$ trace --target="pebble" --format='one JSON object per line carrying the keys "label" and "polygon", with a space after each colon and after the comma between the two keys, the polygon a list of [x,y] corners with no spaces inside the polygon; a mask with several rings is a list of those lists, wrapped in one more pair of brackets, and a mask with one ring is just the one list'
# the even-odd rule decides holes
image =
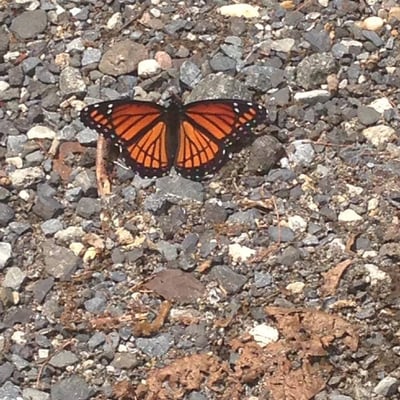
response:
{"label": "pebble", "polygon": [[300,103],[313,105],[314,104],[319,103],[317,102],[323,103],[327,102],[331,97],[331,93],[327,90],[321,89],[315,89],[317,90],[313,90],[304,92],[299,92],[295,93],[294,98],[294,100]]}
{"label": "pebble", "polygon": [[366,128],[362,132],[363,136],[376,147],[378,147],[387,143],[392,140],[396,138],[396,132],[392,127],[385,125],[378,125]]}
{"label": "pebble", "polygon": [[156,244],[156,248],[164,258],[167,261],[173,261],[177,259],[178,255],[178,253],[176,245],[170,243],[162,240]]}
{"label": "pebble", "polygon": [[188,86],[189,88],[193,88],[198,84],[202,77],[202,74],[200,68],[194,63],[189,60],[185,60],[182,64],[180,68],[180,78],[181,82]]}
{"label": "pebble", "polygon": [[61,71],[60,76],[59,87],[60,85],[60,90],[63,96],[80,95],[86,91],[86,85],[82,77],[80,70],[74,67],[68,66]]}
{"label": "pebble", "polygon": [[147,59],[139,62],[138,64],[137,71],[138,69],[138,74],[140,77],[147,78],[153,76],[157,74],[161,71],[161,67],[159,63],[154,59]]}
{"label": "pebble", "polygon": [[373,392],[376,394],[381,395],[387,397],[392,396],[398,393],[398,389],[400,384],[400,382],[397,378],[389,376],[387,376],[384,378],[374,387]]}
{"label": "pebble", "polygon": [[243,246],[237,243],[229,245],[229,251],[228,253],[234,263],[241,262],[239,261],[244,262],[256,254],[256,251],[246,246]]}
{"label": "pebble", "polygon": [[293,151],[289,153],[289,160],[296,165],[305,166],[309,166],[312,162],[315,156],[315,151],[312,144],[308,142],[300,140],[294,140],[291,144]]}
{"label": "pebble", "polygon": [[271,226],[268,229],[268,234],[271,240],[275,242],[290,242],[294,240],[295,236],[294,232],[289,228],[283,226],[279,227]]}
{"label": "pebble", "polygon": [[63,207],[61,203],[53,197],[47,196],[38,195],[32,210],[35,214],[45,220],[51,219],[61,214],[63,210]]}
{"label": "pebble", "polygon": [[62,350],[49,359],[49,364],[54,367],[59,368],[64,368],[71,365],[76,364],[79,360],[79,359],[73,352],[66,350]]}
{"label": "pebble", "polygon": [[12,245],[6,242],[0,242],[0,270],[7,266],[8,262],[11,260],[12,254]]}
{"label": "pebble", "polygon": [[[87,383],[81,376],[73,375],[66,378],[58,380],[57,382],[51,385],[50,391],[51,399],[54,400],[87,400],[91,398],[94,394]],[[70,389],[73,388],[73,390]]]}
{"label": "pebble", "polygon": [[218,10],[221,15],[231,17],[242,17],[248,19],[256,18],[260,16],[257,6],[254,6],[249,4],[241,3],[237,3],[239,4],[234,4],[222,6]]}
{"label": "pebble", "polygon": [[303,293],[305,286],[306,285],[302,282],[292,282],[286,286],[286,290],[287,290],[293,294],[298,294]]}
{"label": "pebble", "polygon": [[148,52],[146,47],[129,39],[125,39],[125,40],[115,43],[103,55],[99,64],[99,70],[106,75],[117,76],[128,74],[137,70],[139,62],[148,58]]}
{"label": "pebble", "polygon": [[81,260],[70,250],[60,246],[55,245],[52,241],[47,242],[46,240],[43,245],[44,259],[45,269],[47,273],[57,279],[65,280],[70,278],[71,276],[81,264]]}
{"label": "pebble", "polygon": [[391,280],[390,276],[385,272],[378,268],[376,265],[372,264],[365,264],[364,267],[369,275],[369,278],[372,286],[379,284],[380,284],[381,281],[387,280]]}
{"label": "pebble", "polygon": [[173,338],[170,334],[164,333],[152,338],[139,338],[135,341],[137,348],[150,357],[160,357],[168,352],[168,351],[174,343]]}
{"label": "pebble", "polygon": [[88,47],[90,48],[85,49],[82,56],[82,62],[81,60],[82,66],[92,65],[91,64],[97,63],[100,61],[102,54],[101,50],[96,48],[92,48]]}
{"label": "pebble", "polygon": [[15,213],[13,209],[9,206],[5,204],[1,203],[0,204],[0,227],[4,227],[8,225],[15,217]]}
{"label": "pebble", "polygon": [[47,26],[47,13],[43,10],[35,10],[31,11],[27,11],[13,18],[11,23],[10,30],[18,36],[23,39],[31,39],[35,38],[38,34],[44,32]]}
{"label": "pebble", "polygon": [[256,288],[263,288],[269,286],[273,283],[273,277],[270,273],[266,272],[262,272],[256,271],[254,274],[254,284]]}
{"label": "pebble", "polygon": [[339,213],[338,220],[338,221],[343,222],[353,222],[362,221],[363,219],[362,217],[353,210],[352,209],[348,209]]}
{"label": "pebble", "polygon": [[223,265],[217,265],[212,268],[210,275],[212,279],[217,281],[220,286],[224,288],[224,289],[228,294],[232,294],[236,293],[244,286],[247,281],[247,277],[241,274],[235,272],[227,266]]}
{"label": "pebble", "polygon": [[275,51],[280,52],[289,53],[294,48],[295,44],[296,43],[294,39],[290,38],[283,38],[285,39],[280,39],[272,41],[271,45],[271,49]]}
{"label": "pebble", "polygon": [[279,334],[278,330],[274,327],[266,324],[259,324],[252,328],[249,332],[252,337],[253,335],[254,341],[262,347],[264,347],[271,343],[277,342],[279,338]]}
{"label": "pebble", "polygon": [[370,16],[372,17],[368,17],[362,21],[359,25],[362,29],[374,31],[378,31],[382,28],[384,24],[384,20],[381,18],[377,16]]}
{"label": "pebble", "polygon": [[82,197],[78,202],[76,208],[76,214],[84,218],[89,219],[99,214],[101,210],[101,205],[98,199],[95,199],[87,197]]}
{"label": "pebble", "polygon": [[204,190],[203,185],[199,182],[192,181],[179,176],[167,176],[157,179],[156,184],[156,188],[168,199],[173,202],[179,200],[185,200],[201,202],[201,204],[204,200]]}
{"label": "pebble", "polygon": [[27,275],[26,276],[26,272],[22,271],[19,267],[12,267],[8,268],[1,286],[18,290],[25,280]]}
{"label": "pebble", "polygon": [[22,393],[23,399],[32,400],[50,400],[50,394],[43,391],[32,388],[25,388]]}

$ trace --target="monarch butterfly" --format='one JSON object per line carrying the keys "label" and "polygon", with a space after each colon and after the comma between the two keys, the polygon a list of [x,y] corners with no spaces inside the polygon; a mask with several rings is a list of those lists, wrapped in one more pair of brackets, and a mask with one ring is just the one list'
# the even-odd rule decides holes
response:
{"label": "monarch butterfly", "polygon": [[227,99],[198,101],[184,105],[177,99],[173,99],[170,105],[166,108],[151,102],[132,100],[115,100],[89,105],[82,110],[80,116],[82,123],[120,145],[125,162],[142,177],[158,177],[168,174],[173,165],[179,175],[190,179],[198,180],[220,168],[229,156],[229,149],[236,143],[249,136],[253,127],[266,119],[267,113],[266,109],[260,105],[242,100]]}

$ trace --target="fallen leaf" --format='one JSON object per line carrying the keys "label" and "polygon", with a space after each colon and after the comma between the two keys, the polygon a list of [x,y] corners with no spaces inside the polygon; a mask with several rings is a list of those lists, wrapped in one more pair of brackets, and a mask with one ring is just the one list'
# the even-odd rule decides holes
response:
{"label": "fallen leaf", "polygon": [[347,268],[352,262],[352,260],[344,260],[328,271],[323,274],[324,279],[324,283],[321,288],[321,294],[324,296],[330,296],[335,294],[337,288],[342,275]]}

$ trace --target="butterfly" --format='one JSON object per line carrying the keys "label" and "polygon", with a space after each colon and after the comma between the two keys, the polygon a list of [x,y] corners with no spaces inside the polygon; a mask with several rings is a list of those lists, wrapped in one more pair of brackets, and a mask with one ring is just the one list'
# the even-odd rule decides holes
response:
{"label": "butterfly", "polygon": [[82,123],[119,145],[126,163],[142,177],[158,177],[168,174],[172,166],[181,176],[194,180],[198,180],[217,171],[229,157],[229,151],[235,144],[239,144],[249,137],[254,126],[266,120],[268,111],[259,104],[241,100],[229,99],[207,100],[197,101],[183,105],[179,99],[174,98],[167,108],[152,102],[122,99],[89,105],[82,109],[80,116]]}

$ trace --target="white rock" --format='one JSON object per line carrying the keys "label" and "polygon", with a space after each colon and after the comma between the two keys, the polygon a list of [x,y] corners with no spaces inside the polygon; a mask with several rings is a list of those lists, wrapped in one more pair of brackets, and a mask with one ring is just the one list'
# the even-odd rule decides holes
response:
{"label": "white rock", "polygon": [[390,141],[395,138],[396,134],[395,130],[389,126],[381,124],[383,125],[378,125],[366,128],[361,133],[376,147],[384,144]]}
{"label": "white rock", "polygon": [[389,275],[385,272],[379,269],[376,265],[372,264],[365,264],[364,266],[369,275],[369,280],[370,278],[371,285],[375,285],[381,281],[387,279],[391,280]]}
{"label": "white rock", "polygon": [[258,344],[263,347],[269,344],[270,343],[276,342],[279,338],[279,333],[277,329],[273,327],[266,324],[260,324],[251,329],[249,333],[253,336],[254,339],[257,343]]}
{"label": "white rock", "polygon": [[122,16],[120,12],[116,12],[111,16],[107,22],[107,28],[108,30],[112,30],[118,27],[122,26]]}
{"label": "white rock", "polygon": [[19,169],[23,167],[23,160],[21,157],[17,156],[13,157],[9,157],[5,160],[8,165],[11,165]]}
{"label": "white rock", "polygon": [[161,68],[159,64],[156,60],[152,59],[146,59],[148,60],[143,60],[139,62],[138,67],[138,75],[141,77],[149,77],[154,75],[160,72]]}
{"label": "white rock", "polygon": [[362,21],[359,25],[362,29],[374,31],[377,31],[383,27],[384,23],[383,19],[377,16],[371,16]]}
{"label": "white rock", "polygon": [[0,92],[2,92],[8,89],[11,86],[7,83],[9,82],[1,81],[0,82]]}
{"label": "white rock", "polygon": [[6,242],[0,242],[0,270],[4,268],[7,264],[11,258],[12,252],[12,248],[10,244]]}
{"label": "white rock", "polygon": [[339,214],[338,219],[341,222],[352,222],[361,221],[363,218],[353,210],[352,209],[348,209],[344,211],[343,211]]}
{"label": "white rock", "polygon": [[314,89],[316,90],[312,90],[304,92],[299,92],[295,93],[294,98],[295,101],[302,103],[309,104],[313,104],[319,101],[325,102],[326,101],[330,99],[331,95],[329,91],[328,90],[320,89]]}
{"label": "white rock", "polygon": [[275,51],[287,53],[291,51],[295,44],[295,40],[291,38],[284,38],[286,39],[281,39],[273,41],[271,44],[271,49]]}
{"label": "white rock", "polygon": [[42,125],[37,125],[28,130],[27,135],[27,136],[29,140],[36,139],[54,139],[56,135],[56,132],[50,128],[46,126]]}
{"label": "white rock", "polygon": [[256,251],[255,250],[245,246],[236,243],[234,244],[229,245],[229,254],[234,262],[243,261],[245,261],[256,253]]}
{"label": "white rock", "polygon": [[256,18],[259,17],[259,12],[258,9],[260,8],[249,4],[241,3],[239,3],[237,4],[226,5],[219,8],[219,10],[220,14],[224,16],[235,17],[243,17],[248,19],[252,18]]}
{"label": "white rock", "polygon": [[289,291],[293,294],[298,294],[303,292],[305,285],[303,282],[297,281],[299,282],[294,282],[287,285],[286,288]]}
{"label": "white rock", "polygon": [[9,176],[13,185],[18,187],[23,186],[34,181],[43,179],[45,175],[41,167],[27,167],[29,168],[18,169],[10,173]]}
{"label": "white rock", "polygon": [[361,187],[349,184],[346,184],[348,191],[350,195],[354,196],[362,194],[363,190],[363,188]]}
{"label": "white rock", "polygon": [[369,107],[373,108],[378,112],[382,114],[384,113],[384,111],[392,109],[393,107],[388,98],[384,97],[375,100],[368,105]]}
{"label": "white rock", "polygon": [[22,345],[27,343],[26,334],[25,332],[16,330],[13,334],[12,333],[11,339],[14,343]]}
{"label": "white rock", "polygon": [[377,198],[370,198],[372,199],[368,200],[368,204],[367,207],[368,211],[372,211],[377,209],[379,205],[379,199]]}
{"label": "white rock", "polygon": [[307,227],[307,223],[301,216],[297,215],[293,216],[290,216],[288,219],[288,227],[294,231],[298,231],[303,232],[305,231]]}

